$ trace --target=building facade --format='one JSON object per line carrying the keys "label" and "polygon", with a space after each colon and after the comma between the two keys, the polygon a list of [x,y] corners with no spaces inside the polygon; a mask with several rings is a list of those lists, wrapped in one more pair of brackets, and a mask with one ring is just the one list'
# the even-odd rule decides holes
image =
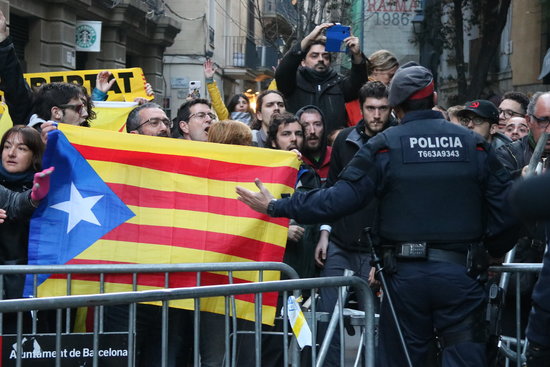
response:
{"label": "building facade", "polygon": [[362,48],[367,56],[378,50],[385,49],[391,51],[397,57],[401,64],[411,61],[418,61],[418,47],[416,44],[413,29],[413,20],[415,16],[415,12],[420,6],[420,0],[397,0],[393,1],[381,0],[363,0],[354,2],[361,5],[355,9],[361,9],[364,15],[364,21],[362,26],[355,26],[354,33],[360,37],[362,41]]}
{"label": "building facade", "polygon": [[[545,2],[540,0],[526,0],[524,1],[512,1],[506,19],[506,23],[502,32],[495,59],[487,77],[488,82],[482,92],[480,98],[498,97],[508,91],[518,91],[523,92],[530,96],[537,91],[545,91],[550,90],[550,75],[539,78],[545,61],[545,56],[550,49],[550,27],[548,21],[549,9],[545,8]],[[464,103],[455,99],[457,91],[456,79],[457,77],[455,65],[456,61],[454,50],[444,50],[440,56],[438,88],[441,104],[446,107],[454,103]],[[480,33],[479,26],[465,26],[463,31],[464,39],[463,51],[467,69],[467,78],[470,83],[470,70],[475,64],[476,59],[485,51],[480,48]],[[469,18],[467,9],[463,18]]]}
{"label": "building facade", "polygon": [[[179,22],[163,13],[161,0],[0,0],[0,7],[7,19],[11,36],[25,72],[59,71],[81,69],[107,69],[133,67],[142,67],[147,81],[151,83],[157,95],[163,95],[164,87],[162,58],[166,47],[171,45],[180,29]],[[77,20],[102,21],[101,48],[99,52],[76,52],[75,29]]]}
{"label": "building facade", "polygon": [[[436,0],[354,0],[353,5],[354,13],[352,26],[355,34],[361,36],[363,49],[367,55],[378,49],[386,49],[394,53],[401,63],[414,60],[431,69],[436,78],[440,104],[445,107],[458,103],[465,103],[457,95],[457,54],[451,46],[456,31],[447,27],[455,27],[452,17],[454,1],[443,2]],[[550,0],[525,0],[523,1],[511,1],[506,20],[494,60],[490,67],[486,84],[481,93],[480,98],[498,97],[507,91],[515,90],[531,95],[535,92],[550,90],[550,75],[539,77],[546,61],[546,68],[550,71]],[[463,32],[463,44],[462,51],[465,63],[466,79],[470,83],[470,74],[477,61],[487,50],[481,47],[482,36],[479,25],[468,20],[474,18],[483,22],[477,13],[473,14],[471,5],[476,2],[472,0],[462,10]],[[500,1],[486,3],[495,7]]]}
{"label": "building facade", "polygon": [[207,58],[212,59],[217,68],[215,79],[225,101],[235,94],[247,91],[254,93],[266,87],[266,83],[273,77],[273,68],[277,63],[277,52],[276,45],[264,36],[273,33],[275,41],[279,32],[292,32],[290,21],[285,11],[293,11],[289,1],[279,0],[199,0],[193,1],[165,0],[167,5],[182,23],[182,31],[176,38],[174,44],[166,50],[164,57],[164,74],[172,117],[190,93],[190,88],[197,88],[202,97],[206,96],[205,82],[203,64]]}

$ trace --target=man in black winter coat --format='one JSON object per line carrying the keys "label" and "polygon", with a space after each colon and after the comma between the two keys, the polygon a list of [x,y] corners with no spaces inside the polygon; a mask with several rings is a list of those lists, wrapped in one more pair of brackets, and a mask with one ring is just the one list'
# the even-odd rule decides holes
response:
{"label": "man in black winter coat", "polygon": [[325,50],[325,44],[323,40],[322,31],[334,25],[333,23],[325,23],[318,26],[306,37],[287,52],[281,61],[276,71],[275,76],[278,90],[284,94],[287,100],[287,110],[294,113],[304,106],[309,105],[315,105],[322,110],[326,122],[327,136],[332,131],[346,126],[346,116],[345,103],[358,98],[358,91],[367,80],[367,60],[360,50],[358,38],[353,36],[347,37],[343,41],[351,56],[352,64],[350,73],[346,78],[339,74],[331,68],[331,54]]}
{"label": "man in black winter coat", "polygon": [[[362,230],[374,224],[376,215],[376,199],[373,202],[353,214],[341,217],[330,225],[321,225],[321,235],[315,251],[315,260],[323,269],[320,276],[343,276],[345,268],[354,271],[354,275],[369,281],[371,270],[369,249],[359,241]],[[325,187],[334,186],[340,173],[364,144],[377,134],[390,126],[391,109],[389,105],[387,87],[379,81],[373,81],[365,84],[359,91],[359,98],[363,119],[355,126],[347,128],[340,132],[333,146],[329,176]],[[333,312],[338,296],[337,288],[321,288],[318,310],[322,312]],[[337,335],[330,345],[326,360],[326,366],[338,365],[340,353],[340,341]],[[320,326],[319,335],[324,337],[324,328]]]}

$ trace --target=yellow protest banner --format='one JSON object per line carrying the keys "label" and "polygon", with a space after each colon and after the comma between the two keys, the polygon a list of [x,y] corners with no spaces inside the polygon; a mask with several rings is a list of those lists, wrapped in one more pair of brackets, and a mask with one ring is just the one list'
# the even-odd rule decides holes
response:
{"label": "yellow protest banner", "polygon": [[[133,102],[136,97],[140,97],[152,100],[155,96],[147,96],[145,89],[146,82],[142,68],[127,68],[125,69],[108,69],[113,75],[116,81],[111,89],[108,93],[108,101],[122,101]],[[33,89],[40,86],[45,83],[60,82],[76,83],[84,86],[90,94],[95,86],[97,74],[104,70],[76,70],[72,71],[29,73],[24,74],[24,78]]]}
{"label": "yellow protest banner", "polygon": [[[94,110],[96,114],[96,119],[92,120],[90,124],[92,128],[95,128],[114,131],[125,132],[125,125],[127,117],[130,112],[138,103],[133,102],[95,102]],[[3,103],[0,103],[0,137],[10,128],[14,125],[8,112],[7,106]]]}
{"label": "yellow protest banner", "polygon": [[10,116],[8,112],[8,109],[6,104],[2,102],[1,104],[0,102],[0,114],[1,112],[0,121],[0,137],[9,129],[13,126],[13,124]]}

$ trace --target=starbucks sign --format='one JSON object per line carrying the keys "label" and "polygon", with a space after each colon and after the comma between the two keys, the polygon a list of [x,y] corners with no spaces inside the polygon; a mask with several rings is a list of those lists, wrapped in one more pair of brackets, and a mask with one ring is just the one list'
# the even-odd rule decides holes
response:
{"label": "starbucks sign", "polygon": [[75,39],[76,51],[93,52],[98,52],[102,49],[100,48],[101,42],[101,21],[77,21],[75,32]]}

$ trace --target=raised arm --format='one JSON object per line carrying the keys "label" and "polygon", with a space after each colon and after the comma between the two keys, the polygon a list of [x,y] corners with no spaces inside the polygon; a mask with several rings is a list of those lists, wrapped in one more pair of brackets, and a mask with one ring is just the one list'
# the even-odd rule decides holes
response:
{"label": "raised arm", "polygon": [[95,88],[93,89],[91,97],[93,101],[103,101],[107,100],[107,93],[112,87],[116,80],[115,78],[111,78],[112,74],[109,70],[105,70],[97,73]]}
{"label": "raised arm", "polygon": [[17,58],[12,40],[9,35],[6,18],[0,10],[0,88],[4,93],[5,99],[8,106],[11,118],[14,124],[27,124],[31,114],[32,104],[32,91],[25,81],[19,60]]}
{"label": "raised arm", "polygon": [[350,53],[352,61],[351,69],[349,75],[342,81],[342,90],[344,95],[344,99],[348,102],[358,98],[359,89],[368,81],[368,59],[363,54],[359,46],[359,39],[353,35],[343,40]]}
{"label": "raised arm", "polygon": [[302,41],[294,46],[284,55],[275,72],[275,77],[277,85],[277,89],[283,93],[287,97],[293,93],[296,87],[296,72],[304,56],[303,53],[314,41],[324,38],[321,31],[333,25],[333,23],[324,23],[315,27],[312,32],[305,37]]}
{"label": "raised arm", "polygon": [[212,105],[219,119],[222,120],[229,119],[230,113],[224,103],[219,90],[216,83],[213,78],[216,68],[211,59],[207,59],[203,65],[204,67],[204,74],[205,76],[207,89],[211,99]]}

